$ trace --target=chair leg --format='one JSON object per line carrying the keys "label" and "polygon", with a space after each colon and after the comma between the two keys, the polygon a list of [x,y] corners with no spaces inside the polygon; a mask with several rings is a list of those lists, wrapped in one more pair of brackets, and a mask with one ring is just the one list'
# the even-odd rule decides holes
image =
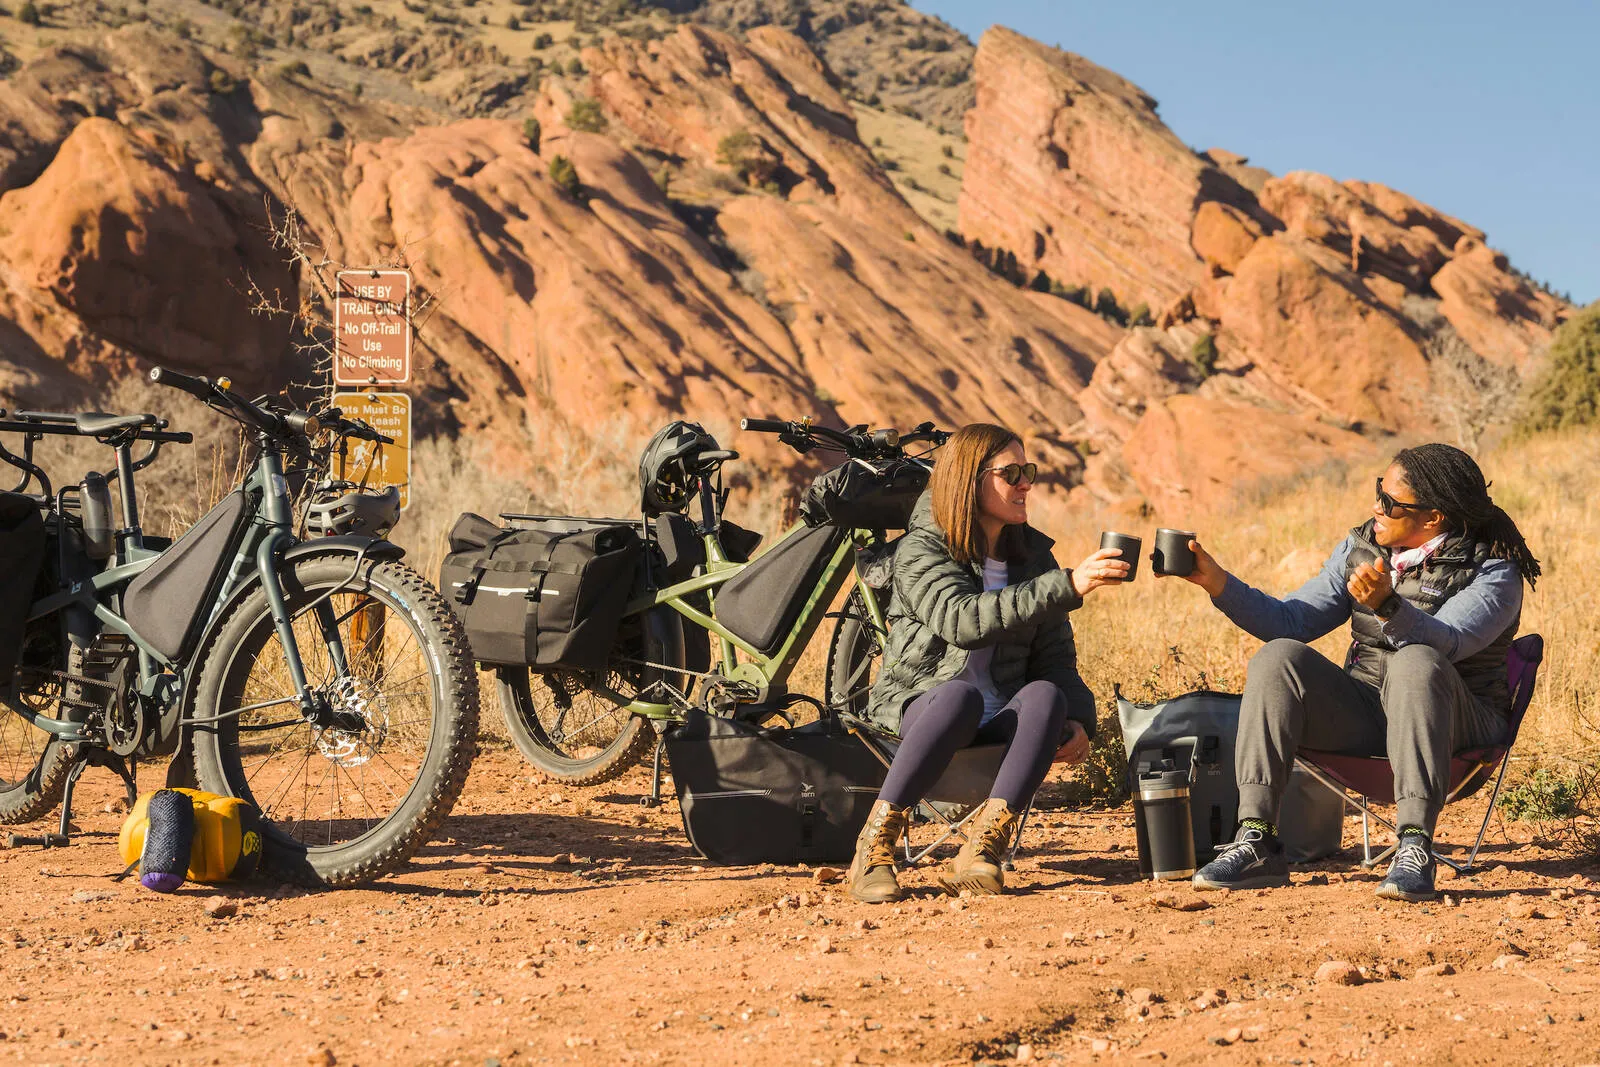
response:
{"label": "chair leg", "polygon": [[1033,798],[1030,796],[1028,803],[1025,807],[1014,834],[1003,865],[1005,870],[1015,871],[1015,859],[1023,832],[1026,826],[1028,819],[1031,814]]}
{"label": "chair leg", "polygon": [[1361,806],[1362,822],[1363,866],[1369,868],[1373,865],[1370,837],[1370,826],[1368,818],[1368,813],[1365,802],[1365,797]]}
{"label": "chair leg", "polygon": [[1476,858],[1487,831],[1488,826],[1503,786],[1503,782],[1509,762],[1509,753],[1502,759],[1495,785],[1488,802],[1488,806],[1475,841],[1464,866],[1459,866],[1448,860],[1444,860],[1461,873],[1465,873],[1474,869]]}

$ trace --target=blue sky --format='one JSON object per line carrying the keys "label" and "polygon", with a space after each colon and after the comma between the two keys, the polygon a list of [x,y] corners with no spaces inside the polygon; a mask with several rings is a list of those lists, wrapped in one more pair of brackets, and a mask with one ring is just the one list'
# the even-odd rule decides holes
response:
{"label": "blue sky", "polygon": [[1161,117],[1181,138],[1197,148],[1226,147],[1277,173],[1305,169],[1388,184],[1482,228],[1518,267],[1583,304],[1600,298],[1600,2],[1574,0],[1514,4],[1463,0],[1442,4],[1348,0],[1340,5],[1213,0],[1207,4],[1086,2],[1078,0],[912,0],[913,6],[942,17],[975,40],[994,22],[1082,55],[1133,80],[1159,101]]}

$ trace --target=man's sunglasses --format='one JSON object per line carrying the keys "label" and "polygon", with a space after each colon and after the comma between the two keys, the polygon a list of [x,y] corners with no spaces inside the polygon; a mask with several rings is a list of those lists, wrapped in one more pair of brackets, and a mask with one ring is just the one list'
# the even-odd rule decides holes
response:
{"label": "man's sunglasses", "polygon": [[1397,511],[1425,511],[1432,510],[1429,506],[1418,503],[1409,503],[1397,501],[1384,490],[1382,476],[1376,479],[1376,498],[1386,518],[1398,518]]}
{"label": "man's sunglasses", "polygon": [[1039,467],[1033,462],[1021,463],[1012,463],[999,467],[985,468],[983,472],[997,472],[1001,474],[1004,482],[1009,486],[1015,486],[1025,479],[1029,484],[1035,482]]}

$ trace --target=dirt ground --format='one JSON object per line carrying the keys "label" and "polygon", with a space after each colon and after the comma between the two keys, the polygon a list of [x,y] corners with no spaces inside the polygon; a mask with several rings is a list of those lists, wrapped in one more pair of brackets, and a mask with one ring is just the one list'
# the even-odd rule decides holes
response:
{"label": "dirt ground", "polygon": [[[1371,893],[1378,877],[1354,866],[1355,853],[1297,872],[1292,889],[1196,897],[1188,887],[1137,882],[1129,812],[1045,810],[1029,828],[1010,895],[957,901],[940,895],[928,868],[905,875],[915,897],[900,906],[860,906],[804,868],[714,868],[699,862],[683,836],[675,805],[642,810],[643,771],[600,789],[576,790],[538,781],[512,750],[484,751],[447,831],[403,872],[367,889],[309,894],[270,884],[213,891],[194,885],[166,897],[108,879],[118,868],[113,778],[93,771],[80,788],[80,833],[68,850],[0,850],[0,964],[7,986],[0,1055],[28,1063],[211,1064],[552,1063],[775,1064],[1030,1062],[1585,1064],[1600,1061],[1600,870],[1533,843],[1519,826],[1492,829],[1483,873],[1443,883],[1449,899],[1427,907],[1378,901]],[[1357,985],[1314,980],[1320,965],[1337,959],[1360,969]],[[1446,819],[1447,838],[1467,836],[1467,812]],[[147,769],[142,786],[159,786],[160,769]],[[1418,974],[1441,963],[1454,973]]]}

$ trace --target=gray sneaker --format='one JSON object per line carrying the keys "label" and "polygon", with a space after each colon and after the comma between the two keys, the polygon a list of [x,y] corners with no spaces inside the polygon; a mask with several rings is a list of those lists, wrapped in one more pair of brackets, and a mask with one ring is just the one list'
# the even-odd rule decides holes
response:
{"label": "gray sneaker", "polygon": [[1234,842],[1222,846],[1217,857],[1195,874],[1191,883],[1198,890],[1221,890],[1259,889],[1288,885],[1290,881],[1283,847],[1277,838],[1255,829],[1242,829]]}
{"label": "gray sneaker", "polygon": [[1431,850],[1431,841],[1414,835],[1403,835],[1385,878],[1375,892],[1381,898],[1418,902],[1437,900],[1439,894],[1435,887],[1437,864]]}

